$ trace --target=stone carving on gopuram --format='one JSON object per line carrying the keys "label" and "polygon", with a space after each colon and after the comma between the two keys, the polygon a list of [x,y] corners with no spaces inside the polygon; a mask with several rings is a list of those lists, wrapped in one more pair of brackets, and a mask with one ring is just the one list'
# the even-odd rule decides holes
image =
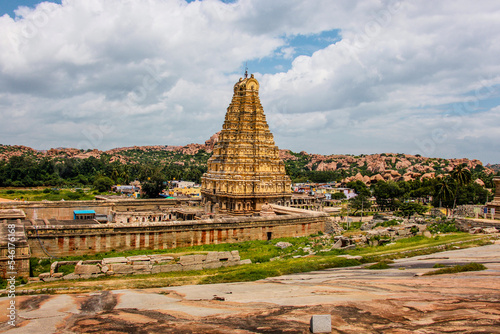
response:
{"label": "stone carving on gopuram", "polygon": [[291,181],[285,170],[284,164],[279,157],[279,150],[275,145],[273,136],[269,129],[258,94],[259,84],[252,73],[249,79],[246,73],[245,78],[241,78],[234,86],[234,92],[232,100],[228,108],[218,142],[214,147],[213,154],[208,161],[208,171],[201,177],[203,202],[208,211],[213,212],[215,204],[218,212],[244,215],[261,211],[262,206],[270,203],[288,206],[291,198]]}

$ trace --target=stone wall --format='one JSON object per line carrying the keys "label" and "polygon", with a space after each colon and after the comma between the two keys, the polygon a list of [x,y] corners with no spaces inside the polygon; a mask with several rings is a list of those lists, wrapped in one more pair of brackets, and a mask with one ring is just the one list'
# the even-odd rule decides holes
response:
{"label": "stone wall", "polygon": [[98,214],[107,215],[109,220],[112,220],[112,212],[142,211],[156,211],[167,210],[179,205],[186,204],[194,199],[150,199],[146,200],[134,199],[119,199],[121,200],[85,201],[31,202],[10,202],[0,203],[0,210],[15,209],[20,209],[24,211],[26,215],[26,219],[47,219],[70,220],[74,218],[73,213],[74,210],[93,210]]}
{"label": "stone wall", "polygon": [[[102,260],[76,261],[64,261],[52,263],[50,273],[39,274],[39,278],[43,281],[52,281],[60,279],[69,279],[90,278],[94,277],[127,274],[152,274],[164,272],[185,271],[209,269],[213,269],[251,263],[251,260],[241,260],[238,251],[228,251],[224,252],[209,252],[206,254],[186,255],[175,258],[172,256],[163,254],[143,255],[124,257],[105,258]],[[72,264],[76,266],[74,272],[63,277],[63,274],[58,272],[58,267],[66,264]]]}
{"label": "stone wall", "polygon": [[49,226],[26,226],[25,231],[29,246],[33,257],[61,257],[73,255],[79,256],[115,250],[120,251],[136,249],[167,249],[197,245],[240,242],[251,240],[267,240],[284,237],[305,236],[324,231],[325,223],[328,216],[324,213],[307,211],[299,214],[278,215],[269,217],[242,217],[218,218],[202,220],[121,224],[112,224]]}
{"label": "stone wall", "polygon": [[25,234],[24,226],[19,219],[17,220],[3,220],[0,224],[0,278],[7,278],[13,276],[17,278],[22,277],[29,277],[29,265],[30,251]]}
{"label": "stone wall", "polygon": [[456,219],[455,221],[455,225],[459,230],[464,232],[468,232],[473,228],[489,228],[493,227],[497,229],[498,230],[500,230],[500,222],[491,220],[475,219]]}
{"label": "stone wall", "polygon": [[455,210],[453,210],[452,215],[456,217],[463,217],[461,218],[470,217],[475,217],[475,209],[479,214],[479,216],[483,216],[484,205],[459,205],[461,206],[457,206]]}

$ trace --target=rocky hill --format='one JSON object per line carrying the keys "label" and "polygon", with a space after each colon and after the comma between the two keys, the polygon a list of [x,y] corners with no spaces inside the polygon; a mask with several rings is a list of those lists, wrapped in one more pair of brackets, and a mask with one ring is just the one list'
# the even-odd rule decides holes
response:
{"label": "rocky hill", "polygon": [[[328,155],[310,154],[305,152],[295,153],[289,150],[283,149],[278,153],[285,162],[289,171],[296,170],[323,172],[334,172],[345,181],[358,180],[368,183],[372,183],[382,180],[403,180],[407,181],[419,179],[440,177],[452,171],[455,166],[466,165],[471,171],[482,172],[487,175],[500,171],[500,165],[489,165],[485,167],[479,160],[430,158],[415,155],[388,153],[353,156],[354,155]],[[68,158],[82,159],[93,158],[99,159],[104,156],[108,158],[110,162],[118,162],[124,164],[130,164],[154,162],[159,163],[171,163],[182,165],[189,163],[200,165],[206,164],[206,160],[211,153],[218,140],[218,132],[203,144],[191,144],[183,146],[138,146],[118,148],[105,151],[95,150],[83,150],[72,148],[56,148],[44,151],[40,151],[24,146],[17,146],[0,145],[0,161],[6,161],[17,156],[29,156],[38,160],[45,158],[52,160]]]}
{"label": "rocky hill", "polygon": [[458,165],[465,165],[468,169],[489,174],[498,172],[492,168],[484,167],[481,161],[475,159],[471,160],[465,158],[456,159],[429,158],[418,155],[387,153],[354,156],[350,155],[327,155],[309,154],[305,152],[301,152],[297,154],[287,150],[280,150],[280,157],[285,161],[289,160],[294,161],[307,159],[305,168],[309,170],[324,171],[339,171],[346,176],[345,181],[359,180],[367,183],[371,183],[383,180],[402,180],[407,181],[425,178],[433,178],[448,174]]}

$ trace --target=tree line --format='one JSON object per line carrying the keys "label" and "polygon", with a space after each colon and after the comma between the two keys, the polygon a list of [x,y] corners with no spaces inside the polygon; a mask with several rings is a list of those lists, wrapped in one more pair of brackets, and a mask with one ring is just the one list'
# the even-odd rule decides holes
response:
{"label": "tree line", "polygon": [[[118,161],[111,161],[112,155],[102,154],[99,158],[91,157],[83,159],[75,158],[40,158],[30,155],[14,156],[7,160],[0,161],[0,187],[86,187],[91,186],[100,191],[108,191],[113,184],[128,184],[134,180],[140,180],[144,189],[149,189],[148,193],[157,194],[156,190],[162,188],[165,181],[172,180],[184,180],[200,183],[201,177],[207,170],[207,161],[211,154],[201,150],[195,155],[167,152],[163,152],[160,160],[157,152],[132,151],[127,153],[134,156],[134,163],[122,163]],[[378,205],[384,208],[392,209],[410,199],[416,199],[432,196],[434,206],[452,208],[457,205],[466,204],[483,204],[493,196],[485,188],[494,187],[492,174],[485,174],[483,166],[477,166],[472,172],[463,166],[458,166],[449,175],[440,178],[410,181],[380,181],[369,188],[361,181],[350,182],[347,186],[355,189],[357,193],[363,195],[356,200],[364,206],[363,197],[376,196]],[[306,168],[309,158],[297,153],[298,160],[285,160],[286,171],[294,183],[299,182],[323,183],[342,180],[351,175],[350,170],[340,169],[333,171],[319,171]],[[484,187],[472,181],[480,179],[485,183]]]}
{"label": "tree line", "polygon": [[32,156],[15,156],[6,161],[0,161],[0,187],[35,187],[40,186],[67,187],[78,187],[93,186],[95,182],[100,183],[110,182],[114,184],[127,184],[131,181],[136,180],[146,182],[159,177],[164,181],[173,179],[199,182],[202,175],[206,170],[206,164],[191,163],[185,160],[182,165],[176,162],[164,163],[145,163],[147,162],[125,164],[118,161],[111,162],[111,156],[103,154],[100,158],[90,157],[85,159],[71,158],[45,158],[39,159]]}
{"label": "tree line", "polygon": [[[350,207],[356,212],[360,210],[369,210],[371,206],[369,199],[371,196],[375,197],[375,201],[380,208],[395,211],[399,210],[408,215],[415,213],[423,213],[426,209],[423,203],[431,202],[432,207],[454,209],[460,205],[472,204],[483,205],[487,202],[493,200],[493,194],[483,186],[473,181],[479,178],[477,174],[462,165],[456,166],[450,174],[439,178],[409,181],[380,181],[369,187],[360,181],[350,181],[346,186],[355,190],[358,195],[350,201]],[[491,176],[490,185],[494,190],[494,185],[491,180],[493,176]]]}

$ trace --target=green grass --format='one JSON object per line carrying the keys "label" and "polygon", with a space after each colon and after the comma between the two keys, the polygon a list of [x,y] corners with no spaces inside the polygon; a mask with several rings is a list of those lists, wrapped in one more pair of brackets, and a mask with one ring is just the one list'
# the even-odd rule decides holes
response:
{"label": "green grass", "polygon": [[348,252],[348,254],[355,255],[361,255],[371,262],[376,262],[387,256],[393,259],[412,256],[428,254],[434,253],[441,250],[429,249],[429,247],[443,246],[445,250],[450,249],[454,246],[449,243],[456,242],[467,242],[469,243],[459,245],[458,247],[466,247],[490,244],[491,242],[484,240],[477,236],[471,235],[467,233],[450,233],[450,234],[437,237],[429,238],[422,236],[416,236],[395,241],[394,244],[386,246],[372,246],[360,248]]}
{"label": "green grass", "polygon": [[[402,257],[429,254],[456,247],[450,242],[465,241],[460,247],[470,247],[487,244],[487,240],[483,237],[466,233],[456,233],[436,238],[426,238],[421,236],[398,240],[394,245],[388,246],[366,247],[347,251],[335,249],[328,252],[319,252],[315,255],[299,258],[292,258],[292,255],[301,253],[301,247],[307,246],[315,249],[321,244],[326,243],[325,239],[309,237],[276,239],[271,241],[248,241],[240,243],[196,246],[182,248],[161,250],[140,250],[121,252],[108,252],[90,256],[68,257],[59,260],[73,260],[100,259],[104,257],[159,253],[184,254],[204,253],[210,251],[223,251],[238,250],[242,259],[251,259],[253,263],[246,265],[215,269],[187,272],[177,272],[142,275],[128,275],[108,276],[91,279],[92,284],[87,280],[62,281],[30,284],[38,288],[39,286],[48,287],[78,286],[84,290],[99,289],[142,288],[179,285],[186,284],[201,284],[231,282],[252,281],[282,275],[320,270],[328,268],[354,266],[372,262],[383,262],[387,265],[392,262],[388,260]],[[30,259],[35,273],[50,271],[50,263],[55,260],[43,259]],[[358,261],[336,256],[341,254],[362,255],[362,259]],[[291,242],[292,246],[283,250],[275,246],[278,241],[284,241]],[[68,273],[74,270],[73,266],[59,267],[59,271]],[[270,257],[280,256],[279,261],[268,261]]]}
{"label": "green grass", "polygon": [[45,189],[4,189],[0,190],[0,197],[2,198],[15,200],[38,201],[48,200],[49,201],[59,201],[63,199],[66,201],[79,200],[91,200],[95,199],[95,194],[92,192],[87,192],[83,190],[57,189],[53,189],[47,188]]}
{"label": "green grass", "polygon": [[386,227],[395,226],[400,224],[400,222],[394,219],[391,220],[377,223],[376,223],[374,227],[380,227],[378,226]]}
{"label": "green grass", "polygon": [[365,267],[368,269],[376,270],[387,269],[392,268],[388,265],[391,263],[393,263],[393,261],[389,260],[384,260],[382,261],[381,261],[372,265]]}
{"label": "green grass", "polygon": [[63,265],[58,267],[57,272],[62,273],[65,275],[67,275],[74,272],[75,268],[75,265]]}
{"label": "green grass", "polygon": [[458,230],[456,227],[455,223],[455,219],[451,219],[453,220],[443,220],[440,222],[433,223],[429,224],[427,228],[430,232],[434,234],[439,232],[442,233],[457,232]]}
{"label": "green grass", "polygon": [[456,265],[452,267],[447,267],[426,273],[423,275],[433,275],[448,274],[464,272],[471,271],[479,271],[488,269],[484,266],[485,265],[478,263],[473,262],[463,265]]}
{"label": "green grass", "polygon": [[209,275],[202,279],[200,283],[203,284],[252,281],[269,277],[273,277],[290,274],[314,271],[330,268],[341,267],[356,266],[361,264],[359,260],[341,258],[334,256],[328,256],[324,257],[311,257],[270,262],[258,264],[253,264],[236,267],[227,268],[224,270],[220,270],[213,275]]}
{"label": "green grass", "polygon": [[341,227],[345,230],[359,230],[363,222],[359,221],[356,221],[352,222],[348,222],[350,223],[344,222],[340,223]]}
{"label": "green grass", "polygon": [[32,257],[31,259],[30,257],[30,276],[33,277],[37,276],[42,273],[48,272],[50,271],[51,263],[55,261],[54,260],[48,259],[41,259]]}
{"label": "green grass", "polygon": [[[165,253],[172,254],[180,253],[185,254],[189,254],[204,253],[212,251],[227,251],[238,250],[242,259],[251,259],[253,263],[260,262],[268,262],[272,257],[283,256],[285,257],[293,255],[300,254],[299,249],[302,247],[311,246],[309,237],[303,237],[295,238],[291,237],[287,238],[274,239],[270,241],[264,241],[260,240],[252,241],[248,241],[237,243],[231,243],[203,245],[170,249],[154,250],[139,250],[113,251],[89,255],[77,256],[69,256],[60,258],[52,261],[73,261],[101,259],[107,257],[126,257],[136,255],[159,254]],[[283,249],[281,249],[275,246],[279,241],[288,242],[293,246]]]}

